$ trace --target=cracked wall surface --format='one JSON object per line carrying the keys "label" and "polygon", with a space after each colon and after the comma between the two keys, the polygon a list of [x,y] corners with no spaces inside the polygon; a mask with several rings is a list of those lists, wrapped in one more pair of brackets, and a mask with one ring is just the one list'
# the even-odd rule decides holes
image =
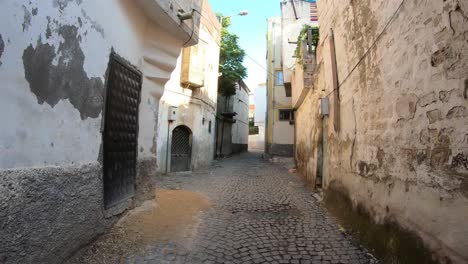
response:
{"label": "cracked wall surface", "polygon": [[[321,37],[317,54],[317,67],[313,90],[308,95],[296,114],[296,157],[298,168],[311,182],[315,181],[322,165],[319,153],[322,142],[321,131],[325,130],[324,175],[325,189],[334,181],[345,187],[354,205],[362,205],[369,211],[376,222],[381,223],[394,218],[399,225],[417,234],[433,252],[441,258],[451,258],[455,263],[468,261],[468,226],[464,223],[468,212],[468,199],[467,192],[468,172],[465,161],[468,154],[468,102],[467,98],[468,68],[468,4],[464,1],[451,0],[443,1],[351,1],[344,4],[337,0],[319,1]],[[330,116],[322,120],[318,112],[319,97],[328,97],[333,105],[329,31],[330,27],[334,31],[337,60],[340,101],[340,118],[341,130],[337,133],[333,128],[334,108]]]}

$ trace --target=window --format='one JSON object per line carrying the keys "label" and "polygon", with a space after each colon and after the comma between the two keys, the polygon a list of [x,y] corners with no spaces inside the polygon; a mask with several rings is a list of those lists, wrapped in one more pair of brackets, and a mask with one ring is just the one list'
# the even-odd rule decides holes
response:
{"label": "window", "polygon": [[275,86],[280,86],[284,84],[283,73],[282,71],[275,71]]}
{"label": "window", "polygon": [[208,132],[211,133],[212,127],[212,121],[211,120],[209,121]]}
{"label": "window", "polygon": [[291,97],[292,95],[291,83],[284,83],[285,90],[286,96],[287,97]]}
{"label": "window", "polygon": [[279,112],[279,120],[282,121],[294,121],[294,114],[293,110],[289,109],[280,109]]}

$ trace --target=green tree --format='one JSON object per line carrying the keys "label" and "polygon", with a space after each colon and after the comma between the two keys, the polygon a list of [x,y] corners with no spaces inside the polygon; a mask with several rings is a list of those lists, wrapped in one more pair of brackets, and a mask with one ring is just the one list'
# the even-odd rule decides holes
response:
{"label": "green tree", "polygon": [[[245,55],[245,51],[239,46],[238,41],[238,36],[229,32],[227,29],[231,23],[230,18],[223,18],[222,21],[221,44],[220,51],[220,59],[219,72],[221,73],[221,77],[219,78],[218,91],[221,95],[226,96],[230,96],[235,94],[235,82],[246,77],[247,77],[247,70],[243,63]],[[217,13],[218,17],[222,17],[222,15]]]}

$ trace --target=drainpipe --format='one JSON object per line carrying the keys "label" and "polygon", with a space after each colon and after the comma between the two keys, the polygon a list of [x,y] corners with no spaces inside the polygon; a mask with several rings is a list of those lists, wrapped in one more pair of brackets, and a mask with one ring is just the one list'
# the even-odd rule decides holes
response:
{"label": "drainpipe", "polygon": [[[222,158],[223,154],[222,151],[223,147],[224,137],[224,129],[225,123],[224,116],[221,117],[222,123],[221,139],[220,150],[220,155]],[[225,100],[225,107],[224,111],[226,112],[228,111],[229,101],[230,96],[224,96]]]}
{"label": "drainpipe", "polygon": [[215,126],[214,130],[215,132],[215,144],[214,159],[216,159],[218,155],[218,147],[219,125],[219,121],[217,120],[220,120],[218,116],[218,113],[216,113],[215,116],[215,122],[214,126]]}
{"label": "drainpipe", "polygon": [[169,152],[169,146],[170,130],[170,126],[171,122],[172,121],[168,120],[167,130],[167,134],[166,151],[166,155],[165,170],[165,174],[168,174],[168,168]]}
{"label": "drainpipe", "polygon": [[324,185],[325,175],[325,163],[326,153],[325,155],[326,147],[326,134],[325,136],[326,131],[325,127],[326,117],[323,117],[322,120],[322,142],[321,146],[322,150],[321,149],[322,161],[322,174],[320,186],[322,189]]}
{"label": "drainpipe", "polygon": [[333,80],[332,84],[333,90],[333,117],[334,129],[337,134],[340,130],[340,96],[337,65],[335,46],[335,42],[333,29],[330,29],[329,37],[330,41],[331,64],[332,76]]}

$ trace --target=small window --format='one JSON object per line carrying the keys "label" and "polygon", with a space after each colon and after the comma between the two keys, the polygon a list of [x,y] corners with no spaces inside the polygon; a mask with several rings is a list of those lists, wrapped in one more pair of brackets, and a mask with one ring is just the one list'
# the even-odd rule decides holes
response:
{"label": "small window", "polygon": [[211,130],[212,122],[210,119],[208,127],[208,132],[211,133],[211,132],[212,128]]}
{"label": "small window", "polygon": [[281,71],[275,71],[275,86],[280,86],[284,84],[283,72]]}
{"label": "small window", "polygon": [[279,120],[282,121],[294,121],[294,114],[293,110],[289,109],[280,109],[279,112]]}
{"label": "small window", "polygon": [[291,83],[284,83],[286,97],[291,97],[292,95]]}

